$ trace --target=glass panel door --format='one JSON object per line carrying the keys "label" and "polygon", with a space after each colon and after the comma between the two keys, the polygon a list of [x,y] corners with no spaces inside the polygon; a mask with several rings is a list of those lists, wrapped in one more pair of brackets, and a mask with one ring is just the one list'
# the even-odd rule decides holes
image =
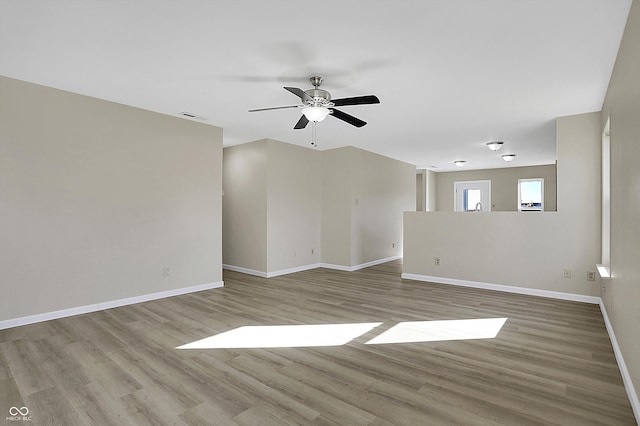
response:
{"label": "glass panel door", "polygon": [[460,212],[479,211],[491,211],[491,181],[486,180],[484,181],[476,181],[454,182],[454,211]]}

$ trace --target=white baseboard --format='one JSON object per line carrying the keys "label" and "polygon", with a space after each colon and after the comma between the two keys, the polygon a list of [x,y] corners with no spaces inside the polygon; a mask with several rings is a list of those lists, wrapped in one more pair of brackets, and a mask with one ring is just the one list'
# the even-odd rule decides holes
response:
{"label": "white baseboard", "polygon": [[231,265],[223,264],[223,269],[229,270],[246,274],[260,277],[265,278],[270,278],[288,274],[317,268],[322,264],[317,263],[315,264],[304,265],[300,266],[271,272],[265,272],[242,267]]}
{"label": "white baseboard", "polygon": [[599,304],[610,339],[612,344],[615,356],[622,376],[623,382],[635,416],[637,422],[640,424],[640,401],[637,393],[635,389],[619,346],[611,323],[610,322],[605,306],[601,299]]}
{"label": "white baseboard", "polygon": [[284,275],[292,273],[304,271],[318,268],[321,265],[318,263],[314,264],[312,264],[291,268],[286,269],[267,273],[266,276],[268,278]]}
{"label": "white baseboard", "polygon": [[265,272],[237,266],[225,264],[222,265],[224,269],[261,277],[264,278],[269,278],[313,269],[321,267],[324,268],[351,272],[395,260],[402,259],[402,256],[394,256],[353,266],[348,266],[325,263],[318,263],[305,265],[271,272]]}
{"label": "white baseboard", "polygon": [[318,264],[319,267],[344,271],[352,272],[369,267],[384,263],[395,260],[402,259],[402,255],[398,256],[394,256],[386,258],[376,260],[353,266],[349,266],[339,265],[334,264],[322,263]]}
{"label": "white baseboard", "polygon": [[324,268],[342,271],[348,272],[352,272],[355,270],[352,267],[341,265],[325,263],[321,263],[320,262],[319,267]]}
{"label": "white baseboard", "polygon": [[224,285],[223,281],[210,283],[160,292],[93,304],[50,312],[33,315],[12,319],[0,321],[0,330],[46,321],[88,313],[128,305],[174,296],[223,287]]}
{"label": "white baseboard", "polygon": [[265,272],[255,270],[247,268],[232,265],[224,264],[222,266],[223,270],[224,269],[242,273],[250,275],[259,276],[257,277],[267,278],[267,273]]}
{"label": "white baseboard", "polygon": [[598,297],[577,294],[527,288],[488,283],[441,277],[430,276],[406,273],[402,273],[402,278],[407,279],[446,284],[507,292],[544,297],[558,299],[582,302],[587,303],[596,304],[600,304],[600,298]]}

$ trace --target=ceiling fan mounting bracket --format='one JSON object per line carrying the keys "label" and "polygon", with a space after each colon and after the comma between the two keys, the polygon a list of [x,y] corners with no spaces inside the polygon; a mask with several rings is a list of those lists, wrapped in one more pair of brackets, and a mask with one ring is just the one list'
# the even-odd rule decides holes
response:
{"label": "ceiling fan mounting bracket", "polygon": [[309,79],[311,83],[316,89],[322,84],[323,78],[319,76],[313,76]]}

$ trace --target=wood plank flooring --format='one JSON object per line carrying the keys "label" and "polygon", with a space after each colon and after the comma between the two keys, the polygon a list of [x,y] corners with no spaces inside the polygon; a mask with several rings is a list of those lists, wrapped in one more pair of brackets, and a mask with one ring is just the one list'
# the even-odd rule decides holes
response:
{"label": "wood plank flooring", "polygon": [[[225,288],[216,289],[0,331],[0,420],[5,420],[11,407],[28,407],[33,425],[441,425],[636,425],[598,305],[594,305],[400,279],[401,263],[397,261],[351,273],[319,269],[266,279],[225,271]],[[383,324],[341,346],[233,349],[175,349],[181,345],[244,326],[365,323]],[[508,317],[496,338],[369,345],[365,343],[401,322]]]}

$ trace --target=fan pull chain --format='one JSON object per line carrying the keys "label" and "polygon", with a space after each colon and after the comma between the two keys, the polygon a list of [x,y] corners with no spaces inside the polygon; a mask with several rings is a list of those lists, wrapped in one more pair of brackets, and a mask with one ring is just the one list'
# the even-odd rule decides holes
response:
{"label": "fan pull chain", "polygon": [[311,146],[316,147],[317,147],[316,136],[316,126],[317,122],[316,121],[312,121],[312,135]]}

